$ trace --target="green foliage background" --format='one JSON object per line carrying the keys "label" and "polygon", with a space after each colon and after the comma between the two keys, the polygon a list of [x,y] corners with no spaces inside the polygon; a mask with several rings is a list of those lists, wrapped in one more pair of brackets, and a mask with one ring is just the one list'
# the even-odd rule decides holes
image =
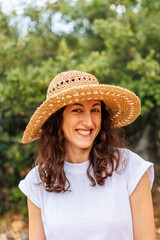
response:
{"label": "green foliage background", "polygon": [[[23,132],[32,114],[45,98],[46,90],[48,85],[52,78],[60,72],[68,70],[75,69],[89,72],[95,75],[101,83],[116,84],[134,91],[140,97],[142,104],[142,110],[141,115],[134,123],[125,128],[127,137],[134,149],[140,142],[146,132],[147,147],[146,149],[149,159],[157,164],[160,157],[160,45],[160,0],[143,0],[139,1],[133,0],[116,1],[108,0],[79,0],[75,1],[67,0],[60,0],[53,3],[47,2],[44,7],[24,4],[24,11],[19,21],[16,12],[6,15],[0,10],[0,213],[12,209],[16,209],[26,213],[25,202],[25,198],[22,193],[18,190],[17,186],[21,178],[24,178],[27,172],[32,166],[36,147],[36,143],[22,145],[20,141]],[[67,32],[57,30],[55,17],[57,13],[61,16],[61,21],[66,24],[72,24],[74,29]],[[20,20],[25,23],[26,19],[30,20],[28,22],[26,34],[22,34],[22,29],[18,28]],[[122,12],[117,12],[119,8]]]}

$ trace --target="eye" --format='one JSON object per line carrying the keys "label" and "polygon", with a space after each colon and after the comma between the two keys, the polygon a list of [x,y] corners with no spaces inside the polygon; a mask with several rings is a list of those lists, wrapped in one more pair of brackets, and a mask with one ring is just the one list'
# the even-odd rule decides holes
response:
{"label": "eye", "polygon": [[79,109],[73,109],[72,112],[75,112],[79,113],[83,110]]}
{"label": "eye", "polygon": [[101,112],[100,111],[99,109],[93,109],[90,111],[97,113]]}

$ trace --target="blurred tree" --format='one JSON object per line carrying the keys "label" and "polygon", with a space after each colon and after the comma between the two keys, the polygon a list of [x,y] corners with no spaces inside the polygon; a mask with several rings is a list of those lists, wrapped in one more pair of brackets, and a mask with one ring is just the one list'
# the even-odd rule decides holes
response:
{"label": "blurred tree", "polygon": [[[126,0],[122,1],[102,0],[60,0],[53,3],[47,2],[45,7],[32,6],[25,4],[23,17],[21,16],[22,21],[26,24],[25,19],[29,19],[26,35],[22,35],[17,20],[17,16],[16,11],[7,16],[1,10],[0,12],[0,128],[0,194],[0,213],[7,209],[11,208],[10,201],[16,209],[17,205],[13,203],[19,202],[19,209],[23,209],[24,203],[24,197],[16,188],[20,179],[24,177],[26,173],[31,166],[36,156],[34,154],[36,147],[36,143],[24,145],[20,144],[20,140],[25,127],[34,111],[41,103],[45,99],[46,89],[51,79],[60,72],[72,69],[76,69],[89,72],[95,75],[101,83],[116,84],[134,91],[141,99],[142,103],[142,113],[135,123],[125,128],[129,140],[134,149],[139,145],[145,134],[147,138],[147,145],[145,150],[152,161],[156,161],[160,156],[160,127],[159,123],[160,117],[160,55],[159,51],[160,41],[160,26],[159,22],[160,16],[160,0],[151,1],[147,0]],[[57,22],[55,19],[56,13],[61,17],[60,21],[66,24],[73,23],[73,30],[66,32],[56,28]]]}

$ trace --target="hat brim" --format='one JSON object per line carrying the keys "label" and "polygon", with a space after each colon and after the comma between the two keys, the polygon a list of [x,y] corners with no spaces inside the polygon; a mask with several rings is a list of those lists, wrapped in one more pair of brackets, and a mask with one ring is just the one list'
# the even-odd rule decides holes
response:
{"label": "hat brim", "polygon": [[22,139],[22,143],[28,143],[33,141],[39,139],[41,132],[41,127],[51,115],[61,108],[67,105],[86,100],[101,100],[104,102],[108,109],[110,109],[114,128],[119,128],[130,124],[137,118],[140,113],[141,106],[140,103],[140,99],[132,92],[124,88],[119,87],[111,85],[101,84],[96,84],[98,85],[93,84],[93,85],[80,86],[71,88],[60,93],[58,93],[51,97],[45,100],[37,109],[32,116],[26,128]]}

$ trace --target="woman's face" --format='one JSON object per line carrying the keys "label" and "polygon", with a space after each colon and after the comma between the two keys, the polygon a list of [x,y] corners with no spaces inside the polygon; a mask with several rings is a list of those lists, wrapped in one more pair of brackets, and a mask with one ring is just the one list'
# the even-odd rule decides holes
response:
{"label": "woman's face", "polygon": [[101,128],[101,101],[97,100],[88,100],[69,105],[64,109],[62,117],[63,117],[62,122],[62,129],[64,134],[65,140],[65,146],[80,149],[91,149],[93,143]]}

